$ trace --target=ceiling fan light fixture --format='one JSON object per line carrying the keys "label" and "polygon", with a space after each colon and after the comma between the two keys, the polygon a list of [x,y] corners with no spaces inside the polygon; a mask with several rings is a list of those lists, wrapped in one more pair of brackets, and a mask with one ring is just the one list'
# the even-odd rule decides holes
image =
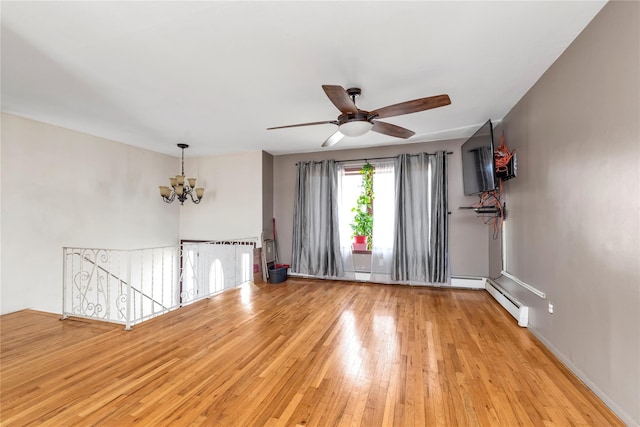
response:
{"label": "ceiling fan light fixture", "polygon": [[341,124],[339,127],[340,132],[346,136],[351,137],[356,137],[361,136],[368,132],[372,128],[373,124],[371,122],[358,120],[359,121],[352,121]]}

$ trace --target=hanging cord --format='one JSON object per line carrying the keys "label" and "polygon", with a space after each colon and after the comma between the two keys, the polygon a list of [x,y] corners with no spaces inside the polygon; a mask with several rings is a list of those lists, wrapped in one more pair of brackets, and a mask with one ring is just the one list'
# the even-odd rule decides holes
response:
{"label": "hanging cord", "polygon": [[486,216],[485,224],[489,224],[493,225],[493,238],[497,239],[502,229],[504,218],[504,209],[502,201],[501,202],[503,188],[502,187],[502,180],[498,178],[498,189],[491,191],[483,192],[480,196],[479,202],[472,206],[482,208],[496,208],[498,212],[489,216]]}
{"label": "hanging cord", "polygon": [[510,152],[504,141],[505,141],[504,133],[501,134],[500,140],[500,144],[494,151],[494,156],[496,169],[496,173],[502,172],[503,173],[508,171],[508,165],[516,151],[515,149]]}

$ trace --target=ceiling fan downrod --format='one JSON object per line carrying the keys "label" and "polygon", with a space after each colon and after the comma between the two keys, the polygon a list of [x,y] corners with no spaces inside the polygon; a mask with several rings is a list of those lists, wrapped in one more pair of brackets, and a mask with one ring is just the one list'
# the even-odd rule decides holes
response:
{"label": "ceiling fan downrod", "polygon": [[361,95],[361,89],[359,88],[350,88],[346,90],[349,96],[354,104],[355,106],[356,102],[355,101],[357,97]]}

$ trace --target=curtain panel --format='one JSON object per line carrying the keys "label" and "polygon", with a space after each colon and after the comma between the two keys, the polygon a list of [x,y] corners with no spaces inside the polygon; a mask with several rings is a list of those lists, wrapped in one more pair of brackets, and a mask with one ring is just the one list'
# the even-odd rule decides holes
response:
{"label": "curtain panel", "polygon": [[296,196],[294,204],[294,222],[292,248],[292,260],[291,271],[295,273],[319,276],[340,277],[345,275],[340,250],[340,239],[338,213],[338,174],[336,162],[332,160],[326,160],[321,162],[299,162],[297,168]]}
{"label": "curtain panel", "polygon": [[430,157],[431,167],[431,186],[430,221],[430,230],[428,262],[428,280],[432,283],[443,283],[448,282],[449,278],[448,253],[448,220],[447,155],[445,151],[440,151]]}
{"label": "curtain panel", "polygon": [[393,228],[395,212],[394,206],[395,196],[395,171],[394,160],[378,160],[375,164],[375,172],[373,184],[373,188],[375,196],[374,203],[373,242],[371,253],[371,260],[370,269],[371,273],[370,280],[374,282],[387,283],[391,283],[392,258],[394,239],[394,230]]}
{"label": "curtain panel", "polygon": [[[352,177],[347,174],[347,169],[344,163],[337,163],[336,167],[338,174],[338,188],[339,222],[340,230],[339,228],[341,255],[344,272],[344,279],[354,280],[356,277],[356,272],[352,248],[353,239],[351,225],[353,214],[352,209],[355,205],[355,201],[359,193],[357,189],[353,186]],[[356,167],[351,164],[350,167]]]}
{"label": "curtain panel", "polygon": [[443,283],[448,282],[448,224],[446,152],[441,151],[431,155],[424,153],[417,155],[400,154],[395,160],[395,189],[396,197],[395,210],[394,241],[392,257],[392,276],[393,281],[410,282]]}

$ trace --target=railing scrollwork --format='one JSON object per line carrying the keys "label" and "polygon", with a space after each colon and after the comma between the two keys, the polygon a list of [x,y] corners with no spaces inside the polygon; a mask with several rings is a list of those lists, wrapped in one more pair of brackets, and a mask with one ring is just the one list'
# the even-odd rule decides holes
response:
{"label": "railing scrollwork", "polygon": [[183,244],[177,246],[128,250],[119,250],[88,248],[63,248],[63,318],[71,316],[124,324],[127,329],[136,324],[225,290],[252,280],[253,244],[227,242],[203,242]]}

